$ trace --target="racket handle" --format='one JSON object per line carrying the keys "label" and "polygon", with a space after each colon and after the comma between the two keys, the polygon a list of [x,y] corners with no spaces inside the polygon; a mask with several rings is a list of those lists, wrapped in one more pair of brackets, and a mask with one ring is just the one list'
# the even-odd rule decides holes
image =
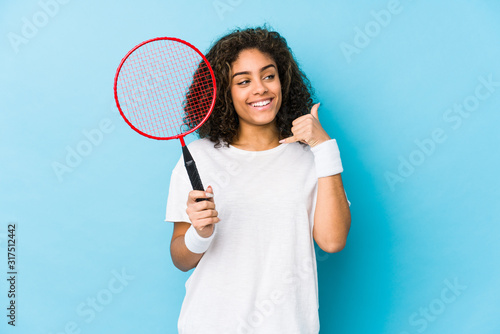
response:
{"label": "racket handle", "polygon": [[[204,188],[200,177],[194,160],[191,155],[186,145],[182,147],[185,165],[189,178],[193,188],[193,190],[199,190],[204,191],[205,189]],[[202,198],[196,201],[207,200],[206,198]]]}

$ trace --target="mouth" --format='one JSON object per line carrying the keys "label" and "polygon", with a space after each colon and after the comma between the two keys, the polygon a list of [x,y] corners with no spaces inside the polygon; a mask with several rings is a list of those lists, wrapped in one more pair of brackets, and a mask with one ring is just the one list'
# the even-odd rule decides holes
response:
{"label": "mouth", "polygon": [[269,99],[264,99],[259,101],[255,101],[247,104],[254,108],[260,109],[264,109],[269,106],[270,106],[271,102],[272,102],[273,98],[267,98]]}

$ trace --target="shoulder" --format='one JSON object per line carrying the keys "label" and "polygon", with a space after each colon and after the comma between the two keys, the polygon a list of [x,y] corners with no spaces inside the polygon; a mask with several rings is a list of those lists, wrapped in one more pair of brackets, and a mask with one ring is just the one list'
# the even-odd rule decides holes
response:
{"label": "shoulder", "polygon": [[201,138],[195,140],[187,145],[187,146],[189,150],[202,151],[208,150],[215,149],[215,143],[210,140],[211,139],[205,138]]}
{"label": "shoulder", "polygon": [[[197,139],[191,142],[186,144],[186,146],[191,154],[194,155],[198,155],[198,152],[203,152],[207,150],[210,146],[210,140],[204,138],[202,139]],[[182,152],[181,152],[178,160],[173,170],[173,173],[178,173],[184,175],[185,173],[184,162],[184,158]],[[212,146],[213,148],[213,143]]]}
{"label": "shoulder", "polygon": [[300,156],[313,156],[313,151],[312,153],[311,148],[309,145],[296,142],[287,144],[287,148],[292,154]]}

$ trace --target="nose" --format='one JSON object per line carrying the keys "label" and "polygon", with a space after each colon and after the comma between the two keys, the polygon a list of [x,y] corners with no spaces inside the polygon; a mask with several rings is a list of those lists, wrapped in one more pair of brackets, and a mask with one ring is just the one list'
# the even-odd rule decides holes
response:
{"label": "nose", "polygon": [[262,80],[254,80],[255,85],[254,86],[254,95],[261,95],[267,92],[268,90],[265,84]]}

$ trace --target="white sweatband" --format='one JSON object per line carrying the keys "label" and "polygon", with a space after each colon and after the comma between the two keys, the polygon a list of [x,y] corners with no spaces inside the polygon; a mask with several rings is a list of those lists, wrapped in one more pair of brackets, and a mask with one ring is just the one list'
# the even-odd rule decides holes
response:
{"label": "white sweatband", "polygon": [[185,234],[184,238],[186,246],[190,251],[194,253],[201,254],[205,252],[209,247],[214,237],[216,230],[215,224],[214,229],[212,235],[206,238],[201,237],[197,232],[193,225],[191,225]]}
{"label": "white sweatband", "polygon": [[337,143],[335,139],[331,139],[310,148],[314,155],[316,172],[318,178],[323,177],[339,174],[344,171],[341,162],[339,149]]}

